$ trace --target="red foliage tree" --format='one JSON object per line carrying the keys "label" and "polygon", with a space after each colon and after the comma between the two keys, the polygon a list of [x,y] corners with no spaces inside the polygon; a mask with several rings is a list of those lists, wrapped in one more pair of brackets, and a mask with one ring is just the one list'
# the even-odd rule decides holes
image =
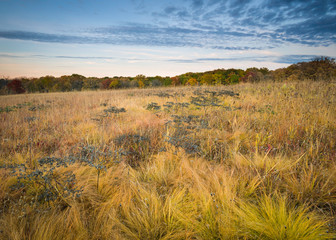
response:
{"label": "red foliage tree", "polygon": [[112,81],[113,80],[109,78],[105,78],[101,83],[101,89],[108,89]]}
{"label": "red foliage tree", "polygon": [[244,82],[254,82],[256,78],[257,75],[256,72],[251,71],[247,71],[245,75],[242,77],[241,77],[239,81]]}
{"label": "red foliage tree", "polygon": [[21,81],[19,80],[12,80],[11,82],[7,84],[7,88],[12,92],[18,94],[24,93],[25,91],[25,89],[24,89]]}

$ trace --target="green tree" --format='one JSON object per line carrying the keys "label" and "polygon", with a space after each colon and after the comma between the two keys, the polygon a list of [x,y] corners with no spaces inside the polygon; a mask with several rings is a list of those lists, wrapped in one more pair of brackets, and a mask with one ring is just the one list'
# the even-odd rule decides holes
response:
{"label": "green tree", "polygon": [[200,77],[200,81],[202,85],[212,85],[214,81],[214,78],[212,73],[206,73],[204,74]]}
{"label": "green tree", "polygon": [[238,83],[239,81],[239,77],[240,79],[239,75],[233,72],[232,71],[229,75],[227,82],[230,84]]}
{"label": "green tree", "polygon": [[218,73],[213,74],[213,83],[217,85],[218,85],[222,84],[225,79],[223,75],[221,73],[217,72]]}
{"label": "green tree", "polygon": [[165,77],[163,81],[164,81],[163,84],[164,86],[168,86],[172,85],[172,79],[169,77]]}
{"label": "green tree", "polygon": [[53,90],[54,91],[60,91],[64,92],[73,90],[72,89],[72,86],[70,82],[70,80],[68,76],[61,76],[58,80],[56,84],[54,85]]}
{"label": "green tree", "polygon": [[115,89],[120,88],[120,83],[119,79],[115,78],[113,78],[109,86],[110,89]]}
{"label": "green tree", "polygon": [[83,82],[82,90],[83,89],[88,89],[95,90],[99,88],[101,80],[97,78],[86,78]]}
{"label": "green tree", "polygon": [[84,76],[77,74],[71,74],[73,75],[69,76],[69,80],[71,84],[71,90],[74,91],[74,90],[79,91],[82,89],[84,81],[86,78]]}
{"label": "green tree", "polygon": [[183,74],[178,77],[180,82],[182,85],[186,85],[190,78],[190,77],[185,74]]}
{"label": "green tree", "polygon": [[54,84],[55,86],[56,81],[55,77],[47,75],[48,76],[41,77],[39,78],[38,83],[39,92],[47,92],[52,91]]}

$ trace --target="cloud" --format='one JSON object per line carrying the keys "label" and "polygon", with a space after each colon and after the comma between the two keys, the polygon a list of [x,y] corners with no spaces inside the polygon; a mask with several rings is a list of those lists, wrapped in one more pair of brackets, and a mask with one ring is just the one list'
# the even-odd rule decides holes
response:
{"label": "cloud", "polygon": [[[26,55],[20,54],[16,54],[0,53],[0,58],[16,58],[14,59],[23,58],[30,59],[34,58],[43,59],[68,59],[72,61],[78,60],[85,61],[85,63],[92,63],[96,64],[101,63],[101,61],[107,62],[116,61],[122,61],[130,63],[135,63],[142,62],[153,63],[157,62],[168,63],[181,63],[188,64],[203,63],[220,62],[224,63],[231,62],[255,62],[264,63],[269,62],[285,64],[294,64],[300,62],[305,62],[310,61],[321,56],[317,55],[263,55],[257,54],[253,56],[248,56],[241,54],[233,55],[229,57],[210,57],[188,58],[173,58],[160,56],[144,57],[115,57],[93,56],[82,56],[60,55],[27,54]],[[334,58],[336,56],[328,56]]]}
{"label": "cloud", "polygon": [[27,40],[40,42],[61,43],[90,43],[90,39],[88,38],[77,36],[71,35],[53,34],[36,32],[22,31],[0,31],[0,38],[12,39],[19,40]]}
{"label": "cloud", "polygon": [[[213,29],[217,30],[217,36],[222,34],[226,36],[232,32],[237,36],[241,33],[241,38],[247,41],[253,36],[255,40],[266,41],[267,48],[273,45],[270,42],[275,41],[278,43],[290,43],[301,44],[311,46],[327,46],[336,42],[336,2],[333,0],[315,0],[311,1],[301,0],[285,0],[281,1],[273,0],[254,1],[246,0],[231,0],[227,1],[211,0],[204,2],[190,0],[192,6],[200,6],[201,10],[196,11],[194,7],[188,8],[184,6],[174,6],[174,11],[169,12],[178,20],[179,24],[189,27],[196,26],[202,26],[200,29],[204,31],[207,29]],[[180,14],[179,11],[184,11],[184,14]],[[229,29],[224,32],[223,29]]]}
{"label": "cloud", "polygon": [[304,44],[305,42],[309,42],[313,45],[327,45],[336,42],[336,15],[331,16],[323,16],[318,19],[309,19],[302,22],[298,24],[291,24],[279,29],[278,31],[284,33],[284,36],[289,36],[297,39]]}
{"label": "cloud", "polygon": [[74,56],[58,55],[54,56],[52,55],[34,54],[14,54],[0,53],[0,57],[5,58],[47,58],[66,59],[73,59],[92,60],[109,60],[116,59],[111,57],[92,56]]}
{"label": "cloud", "polygon": [[203,6],[203,0],[192,0],[192,7],[196,9],[197,9]]}
{"label": "cloud", "polygon": [[238,57],[233,57],[215,58],[204,58],[186,59],[172,59],[166,60],[170,62],[185,63],[196,63],[215,62],[233,62],[246,61],[263,62],[267,61],[272,58],[271,57],[259,56],[236,56]]}
{"label": "cloud", "polygon": [[[53,43],[88,44],[133,45],[176,47],[193,47],[228,50],[268,49],[281,45],[290,43],[311,46],[327,46],[336,43],[336,2],[332,0],[309,1],[303,0],[286,0],[282,1],[272,0],[256,1],[242,0],[231,0],[227,1],[211,0],[206,1],[200,0],[189,0],[178,5],[171,2],[163,8],[161,12],[152,12],[147,14],[160,20],[153,23],[131,23],[106,27],[97,27],[84,30],[80,29],[70,34],[49,33],[29,31],[0,31],[0,38]],[[142,11],[146,11],[148,7],[143,0],[132,0]]]}
{"label": "cloud", "polygon": [[206,58],[184,59],[170,59],[166,61],[181,63],[192,63],[213,62],[238,62],[238,61],[242,62],[246,61],[257,62],[270,62],[288,64],[294,64],[300,62],[307,62],[312,60],[318,57],[321,57],[318,55],[284,55],[280,56],[238,56],[234,57],[212,58]]}
{"label": "cloud", "polygon": [[243,47],[232,47],[218,46],[214,46],[213,49],[227,50],[234,51],[239,51],[254,50],[261,50],[264,48],[258,47],[245,47],[247,46]]}
{"label": "cloud", "polygon": [[16,55],[10,54],[1,53],[0,56],[2,58],[21,58],[25,56],[20,55]]}
{"label": "cloud", "polygon": [[171,14],[179,10],[178,9],[178,8],[170,6],[171,7],[167,7],[164,9],[164,13],[168,15],[169,14]]}
{"label": "cloud", "polygon": [[[163,27],[147,24],[128,24],[121,26],[116,26],[90,29],[85,32],[78,33],[78,35],[53,34],[36,32],[20,31],[0,31],[0,38],[20,40],[27,40],[41,42],[75,44],[101,44],[124,45],[160,46],[173,47],[190,47],[213,48],[222,49],[231,47],[233,51],[241,38],[255,37],[256,33],[247,33],[239,31],[229,31],[225,29],[209,29],[174,27]],[[229,46],[233,39],[235,46]],[[238,45],[238,49],[242,49]]]}
{"label": "cloud", "polygon": [[305,62],[310,61],[318,57],[321,57],[318,55],[282,55],[284,56],[280,56],[273,60],[275,61],[273,62],[280,63],[292,64],[300,62]]}

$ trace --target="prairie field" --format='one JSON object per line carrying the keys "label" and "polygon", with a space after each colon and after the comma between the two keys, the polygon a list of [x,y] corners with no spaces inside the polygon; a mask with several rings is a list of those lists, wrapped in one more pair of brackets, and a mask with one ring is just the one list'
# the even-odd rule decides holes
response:
{"label": "prairie field", "polygon": [[303,239],[336,239],[336,82],[295,81],[291,82],[275,82],[243,83],[227,86],[204,86],[59,93],[28,94],[0,96],[0,239],[26,240],[73,239]]}

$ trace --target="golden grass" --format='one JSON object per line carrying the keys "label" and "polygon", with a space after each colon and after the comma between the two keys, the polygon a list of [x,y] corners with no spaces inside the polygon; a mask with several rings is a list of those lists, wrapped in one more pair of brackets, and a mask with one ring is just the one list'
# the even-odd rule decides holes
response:
{"label": "golden grass", "polygon": [[[9,113],[0,113],[0,182],[0,239],[188,239],[332,239],[336,233],[336,84],[319,82],[241,84],[227,87],[193,87],[65,93],[36,94],[1,96],[0,107],[30,103]],[[27,168],[25,173],[43,170],[39,164],[40,158],[49,157],[64,159],[71,156],[76,159],[76,163],[52,169],[55,180],[49,182],[26,176],[23,187],[14,187],[19,181],[20,172],[12,173],[12,165],[24,164]],[[240,93],[240,97],[219,96],[222,107],[209,107],[198,109],[195,105],[163,111],[166,102],[189,102],[195,89],[212,91],[229,90]],[[174,120],[173,114],[182,117],[196,115],[207,123],[207,127],[191,129],[190,138],[182,141],[196,145],[198,152],[190,153],[166,141],[187,129],[178,129],[175,124],[166,125],[167,120]],[[82,190],[78,196],[63,194],[57,182],[66,179],[66,173],[73,173],[77,179],[69,187]],[[79,154],[87,146],[95,147],[91,164],[80,162]],[[52,202],[39,198],[45,188],[57,186],[58,195]],[[126,112],[103,117],[104,110],[111,106],[125,108]],[[163,108],[157,111],[146,110],[146,105],[154,101]],[[155,95],[161,92],[178,95],[168,98]]]}

